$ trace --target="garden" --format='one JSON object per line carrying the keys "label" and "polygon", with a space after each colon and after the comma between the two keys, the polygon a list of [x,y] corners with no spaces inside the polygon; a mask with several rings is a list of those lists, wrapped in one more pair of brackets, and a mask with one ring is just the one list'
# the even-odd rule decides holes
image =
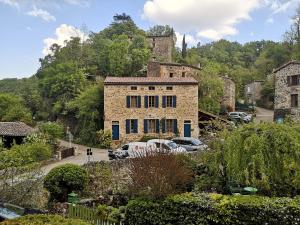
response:
{"label": "garden", "polygon": [[296,224],[300,223],[300,125],[288,123],[282,124],[275,124],[267,123],[243,125],[236,129],[229,131],[220,131],[209,144],[209,150],[186,155],[148,152],[135,158],[108,162],[93,162],[82,166],[67,164],[52,169],[43,179],[44,201],[43,208],[47,214],[59,214],[64,217],[40,215],[30,217],[26,216],[14,221],[10,221],[3,224],[29,224],[25,221],[37,221],[33,224],[42,224],[41,220],[54,220],[53,224],[60,224],[59,220],[78,219],[76,223],[66,222],[66,224],[98,224],[94,221],[105,221],[111,224],[140,225],[224,224]]}

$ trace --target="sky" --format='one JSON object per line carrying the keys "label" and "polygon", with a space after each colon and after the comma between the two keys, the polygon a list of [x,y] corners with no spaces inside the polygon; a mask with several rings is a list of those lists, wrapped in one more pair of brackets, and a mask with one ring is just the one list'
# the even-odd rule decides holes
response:
{"label": "sky", "polygon": [[175,28],[179,46],[184,33],[189,47],[195,46],[199,42],[203,44],[221,39],[243,43],[256,40],[268,40],[281,41],[284,33],[291,26],[291,18],[295,12],[300,0],[107,0],[0,0],[0,79],[9,78],[20,78],[32,76],[39,67],[39,59],[49,53],[49,48],[54,42],[62,45],[73,36],[79,36],[84,40],[88,39],[87,32],[98,32],[110,24],[114,15],[124,13],[129,14],[139,27],[146,30],[157,24],[163,25],[167,24]]}

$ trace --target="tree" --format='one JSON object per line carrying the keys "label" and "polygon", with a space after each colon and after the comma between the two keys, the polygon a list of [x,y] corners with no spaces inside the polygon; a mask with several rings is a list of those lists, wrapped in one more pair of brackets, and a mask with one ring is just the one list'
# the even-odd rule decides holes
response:
{"label": "tree", "polygon": [[55,200],[63,202],[67,201],[68,194],[74,191],[77,192],[81,192],[85,188],[88,181],[88,176],[86,170],[77,165],[71,164],[66,164],[61,166],[56,167],[49,172],[46,176],[44,180],[44,186],[50,193],[50,200]]}
{"label": "tree", "polygon": [[158,36],[168,36],[173,34],[173,28],[172,28],[168,25],[162,26],[164,25],[156,25],[152,27],[151,27],[147,33],[149,34],[147,35]]}
{"label": "tree", "polygon": [[187,43],[185,41],[185,35],[183,36],[182,47],[182,57],[185,61],[185,59],[187,55]]}

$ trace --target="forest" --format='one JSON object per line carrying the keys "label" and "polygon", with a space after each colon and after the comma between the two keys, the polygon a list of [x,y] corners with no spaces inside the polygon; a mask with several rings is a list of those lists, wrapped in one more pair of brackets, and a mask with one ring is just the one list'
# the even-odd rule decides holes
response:
{"label": "forest", "polygon": [[[78,38],[74,38],[63,46],[55,44],[50,48],[52,53],[40,59],[40,67],[36,73],[29,78],[19,79],[5,79],[0,81],[0,121],[22,121],[33,126],[39,121],[55,121],[63,124],[65,128],[69,127],[76,138],[76,142],[94,146],[98,144],[97,132],[103,128],[103,80],[107,75],[114,76],[144,76],[151,53],[146,37],[150,34],[166,34],[172,31],[171,27],[158,25],[153,27],[148,31],[140,30],[129,15],[123,14],[115,15],[110,25],[106,28],[98,32],[90,32],[88,41],[83,42]],[[225,40],[221,40],[205,44],[198,43],[195,47],[187,48],[184,41],[182,48],[174,48],[173,61],[181,63],[187,63],[196,66],[200,65],[202,70],[199,87],[200,91],[199,106],[207,111],[218,112],[219,100],[223,92],[219,90],[220,84],[215,77],[227,75],[235,81],[237,86],[236,99],[243,99],[243,90],[246,83],[252,80],[259,79],[266,80],[267,75],[271,74],[274,69],[291,60],[300,60],[300,9],[297,9],[293,18],[293,23],[283,36],[282,41],[278,42],[266,40],[254,41],[242,44]],[[263,91],[263,95],[269,97],[273,95],[274,88],[272,82],[266,82]]]}

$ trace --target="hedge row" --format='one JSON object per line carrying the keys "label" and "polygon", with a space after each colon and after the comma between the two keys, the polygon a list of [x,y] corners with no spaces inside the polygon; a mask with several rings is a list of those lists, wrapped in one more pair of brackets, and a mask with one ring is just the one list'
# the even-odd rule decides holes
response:
{"label": "hedge row", "polygon": [[213,194],[196,194],[188,193],[170,197],[163,201],[139,200],[131,200],[127,206],[125,224],[128,225],[214,225],[220,224],[225,225],[244,225],[275,224],[277,225],[300,224],[300,198],[290,199],[292,198],[272,198],[256,196],[228,196]]}

